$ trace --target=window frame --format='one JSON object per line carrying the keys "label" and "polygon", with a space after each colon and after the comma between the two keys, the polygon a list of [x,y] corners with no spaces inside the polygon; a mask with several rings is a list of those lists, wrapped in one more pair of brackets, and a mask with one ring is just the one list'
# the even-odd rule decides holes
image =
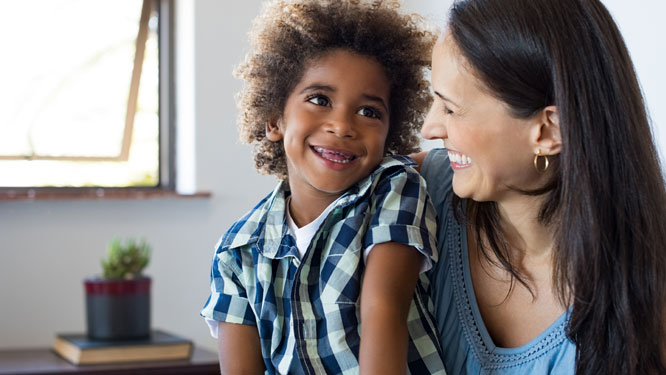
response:
{"label": "window frame", "polygon": [[156,186],[138,187],[103,187],[99,186],[83,187],[0,187],[0,200],[48,200],[71,199],[138,199],[168,197],[208,197],[211,193],[203,192],[198,192],[191,194],[181,194],[176,191],[175,118],[175,66],[174,43],[175,39],[174,26],[174,0],[151,0],[159,15],[158,34],[158,68],[159,80],[158,84],[159,96],[158,106],[159,116],[159,157],[158,182]]}

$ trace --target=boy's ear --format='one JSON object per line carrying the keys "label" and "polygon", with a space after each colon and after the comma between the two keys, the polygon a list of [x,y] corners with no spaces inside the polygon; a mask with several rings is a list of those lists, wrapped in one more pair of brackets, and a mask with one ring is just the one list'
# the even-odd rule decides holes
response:
{"label": "boy's ear", "polygon": [[271,141],[275,142],[279,141],[283,139],[283,135],[281,127],[281,122],[279,118],[272,119],[266,122],[266,137]]}
{"label": "boy's ear", "polygon": [[534,117],[534,122],[530,134],[530,139],[532,144],[533,152],[543,155],[556,155],[560,153],[562,145],[558,110],[556,106],[547,106]]}

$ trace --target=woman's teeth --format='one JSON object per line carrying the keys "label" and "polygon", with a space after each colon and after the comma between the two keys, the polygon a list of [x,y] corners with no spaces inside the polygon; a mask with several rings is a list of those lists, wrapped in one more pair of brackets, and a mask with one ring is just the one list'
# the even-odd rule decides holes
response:
{"label": "woman's teeth", "polygon": [[313,149],[321,156],[325,159],[337,163],[348,163],[354,160],[355,158],[354,154],[349,154],[337,151],[330,150],[322,147],[317,146],[313,146]]}
{"label": "woman's teeth", "polygon": [[463,154],[449,151],[448,153],[449,159],[453,162],[458,164],[463,165],[471,164],[472,161],[471,158]]}

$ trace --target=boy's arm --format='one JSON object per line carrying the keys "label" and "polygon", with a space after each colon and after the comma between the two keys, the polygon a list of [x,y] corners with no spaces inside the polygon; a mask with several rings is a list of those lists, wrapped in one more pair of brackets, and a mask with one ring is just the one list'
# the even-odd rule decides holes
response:
{"label": "boy's arm", "polygon": [[218,322],[218,347],[221,375],[234,375],[238,374],[249,375],[260,375],[264,374],[265,368],[261,351],[260,340],[256,326],[222,322]]}
{"label": "boy's arm", "polygon": [[376,244],[368,256],[361,291],[361,336],[359,362],[361,374],[405,374],[407,367],[408,336],[407,319],[418,277],[423,255],[412,247],[394,242]]}

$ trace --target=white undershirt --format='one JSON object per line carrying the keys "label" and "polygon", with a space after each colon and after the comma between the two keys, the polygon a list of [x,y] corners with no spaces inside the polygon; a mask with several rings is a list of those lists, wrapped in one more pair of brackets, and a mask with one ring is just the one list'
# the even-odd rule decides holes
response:
{"label": "white undershirt", "polygon": [[[290,203],[291,197],[288,197],[286,201],[286,220],[288,228],[295,239],[300,258],[302,259],[316,233],[323,222],[328,215],[333,209],[337,200],[331,203],[325,209],[316,219],[304,226],[299,228],[294,221],[290,213]],[[368,255],[374,246],[374,243],[364,250],[363,258],[364,262],[367,260]]]}

